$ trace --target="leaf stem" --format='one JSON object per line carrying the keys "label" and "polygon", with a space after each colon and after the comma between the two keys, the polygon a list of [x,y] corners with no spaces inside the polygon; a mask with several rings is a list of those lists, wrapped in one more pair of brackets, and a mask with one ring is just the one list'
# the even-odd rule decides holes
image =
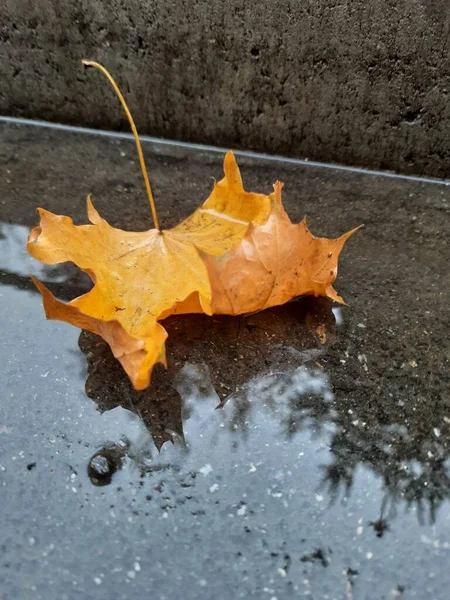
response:
{"label": "leaf stem", "polygon": [[135,124],[135,123],[127,104],[117,84],[107,69],[97,62],[84,59],[81,61],[87,67],[93,67],[99,70],[104,74],[111,84],[119,99],[126,114],[132,130],[136,145],[138,155],[143,176],[147,194],[150,205],[155,228],[161,231],[157,214],[155,203],[150,184],[144,158],[141,144]]}

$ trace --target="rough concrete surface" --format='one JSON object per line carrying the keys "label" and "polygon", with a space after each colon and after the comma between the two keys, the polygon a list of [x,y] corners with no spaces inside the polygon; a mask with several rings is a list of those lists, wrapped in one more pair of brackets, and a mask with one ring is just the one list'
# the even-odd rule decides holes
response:
{"label": "rough concrete surface", "polygon": [[79,59],[87,57],[101,61],[114,73],[129,99],[140,130],[157,136],[236,147],[241,147],[325,161],[443,177],[450,177],[449,108],[450,77],[449,40],[450,13],[447,0],[302,0],[262,0],[256,3],[243,0],[100,0],[2,0],[0,11],[0,113],[103,128],[128,129],[120,105],[99,73],[84,72]]}

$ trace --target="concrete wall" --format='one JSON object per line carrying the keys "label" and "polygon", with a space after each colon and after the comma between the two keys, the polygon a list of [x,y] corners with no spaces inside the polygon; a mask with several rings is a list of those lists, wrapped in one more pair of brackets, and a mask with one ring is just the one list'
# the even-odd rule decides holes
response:
{"label": "concrete wall", "polygon": [[107,82],[94,70],[84,72],[79,60],[84,57],[100,60],[113,72],[129,100],[140,131],[157,136],[265,151],[326,161],[442,177],[450,177],[450,7],[449,0],[2,0],[0,4],[0,113],[105,128],[129,128]]}

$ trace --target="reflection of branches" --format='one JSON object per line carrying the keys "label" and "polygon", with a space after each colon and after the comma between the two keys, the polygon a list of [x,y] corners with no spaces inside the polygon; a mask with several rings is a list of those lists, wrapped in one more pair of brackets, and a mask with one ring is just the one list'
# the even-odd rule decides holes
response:
{"label": "reflection of branches", "polygon": [[333,396],[329,388],[328,377],[318,368],[307,368],[300,366],[286,371],[270,369],[270,373],[253,379],[231,396],[232,410],[229,426],[233,429],[239,427],[241,434],[247,430],[247,425],[254,420],[256,411],[269,410],[274,420],[278,422],[287,438],[292,438],[299,431],[314,423],[315,434],[320,434],[323,425],[329,421],[330,411],[330,402]]}
{"label": "reflection of branches", "polygon": [[[420,519],[427,511],[433,521],[440,504],[450,496],[450,478],[448,456],[450,448],[450,422],[437,402],[431,411],[426,403],[396,401],[372,381],[369,375],[365,378],[358,374],[365,356],[346,356],[345,367],[327,374],[319,367],[341,363],[342,352],[334,341],[334,320],[328,303],[306,299],[247,317],[233,318],[192,315],[167,319],[169,369],[156,368],[151,387],[143,392],[135,391],[101,339],[84,332],[80,337],[80,347],[88,357],[89,369],[86,390],[102,411],[121,405],[140,415],[158,448],[175,436],[183,436],[182,420],[190,417],[193,405],[217,393],[218,406],[231,405],[227,427],[242,436],[248,435],[253,422],[262,411],[268,412],[288,439],[308,428],[318,435],[324,427],[329,434],[331,462],[324,467],[323,481],[334,500],[343,488],[346,495],[350,492],[358,465],[366,466],[382,479],[385,494],[380,517],[372,523],[377,534],[384,533],[399,501],[416,506]],[[318,330],[328,338],[325,347],[319,341]],[[399,380],[399,389],[405,389],[409,382]],[[329,384],[330,375],[335,386],[332,394]]]}
{"label": "reflection of branches", "polygon": [[405,415],[400,416],[393,402],[390,422],[385,419],[381,422],[368,424],[367,419],[370,409],[362,402],[357,413],[355,409],[349,409],[347,403],[337,399],[341,407],[332,420],[337,425],[330,447],[333,458],[332,463],[325,468],[324,480],[328,485],[332,497],[336,497],[340,487],[344,486],[349,493],[357,466],[362,464],[369,467],[382,478],[386,495],[383,509],[390,509],[391,514],[395,514],[395,505],[400,500],[405,501],[408,506],[415,505],[418,511],[419,519],[423,519],[425,509],[429,510],[430,520],[435,521],[437,507],[446,499],[450,497],[450,479],[449,466],[447,457],[450,449],[450,428],[443,420],[441,414],[429,415],[426,421],[419,424],[411,420],[417,418],[413,407],[406,420],[410,420],[408,429],[396,423],[405,422]]}

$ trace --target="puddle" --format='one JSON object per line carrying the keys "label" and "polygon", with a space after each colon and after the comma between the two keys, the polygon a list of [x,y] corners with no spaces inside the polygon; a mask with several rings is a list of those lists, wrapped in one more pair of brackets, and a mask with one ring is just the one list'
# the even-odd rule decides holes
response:
{"label": "puddle", "polygon": [[[0,132],[0,162],[9,169],[8,183],[0,180],[0,292],[1,320],[0,488],[2,496],[1,589],[10,598],[135,598],[152,592],[156,597],[217,598],[448,598],[450,546],[450,402],[448,398],[450,298],[447,239],[450,227],[439,186],[330,171],[243,161],[244,180],[257,190],[276,178],[288,181],[287,208],[294,218],[302,216],[306,205],[312,230],[331,235],[365,221],[366,231],[344,251],[337,287],[352,306],[340,308],[324,300],[308,298],[242,318],[186,316],[167,319],[169,369],[157,367],[150,389],[136,393],[102,339],[64,324],[45,321],[40,297],[29,282],[30,272],[44,281],[64,300],[79,294],[87,283],[72,266],[43,267],[28,258],[22,247],[39,203],[60,213],[62,197],[79,223],[84,219],[83,192],[96,190],[100,212],[119,215],[127,229],[135,228],[142,214],[123,205],[124,189],[139,189],[139,175],[120,154],[133,156],[132,143],[5,125]],[[192,182],[206,183],[209,175],[221,173],[216,156],[165,147],[150,155],[156,189],[167,194],[168,219],[184,216],[201,192]],[[45,185],[54,192],[46,195],[31,157],[33,153],[50,159],[56,170],[46,172]],[[84,189],[87,165],[96,162],[96,172]],[[71,165],[68,182],[61,173],[62,163]],[[175,189],[187,190],[181,207]]]}

